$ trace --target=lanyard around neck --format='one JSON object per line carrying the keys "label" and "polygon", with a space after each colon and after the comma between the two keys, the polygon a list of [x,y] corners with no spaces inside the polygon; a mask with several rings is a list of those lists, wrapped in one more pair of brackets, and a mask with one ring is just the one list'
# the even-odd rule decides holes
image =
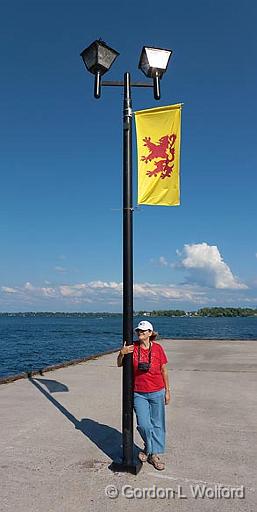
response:
{"label": "lanyard around neck", "polygon": [[[151,341],[149,347],[148,351],[149,349],[148,358],[148,362],[151,363],[151,355],[152,349],[152,345]],[[138,360],[140,363],[140,344],[139,342],[138,351]]]}

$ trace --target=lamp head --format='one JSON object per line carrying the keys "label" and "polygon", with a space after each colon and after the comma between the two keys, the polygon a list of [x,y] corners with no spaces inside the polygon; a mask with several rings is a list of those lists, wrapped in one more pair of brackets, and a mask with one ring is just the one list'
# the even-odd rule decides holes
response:
{"label": "lamp head", "polygon": [[146,76],[150,78],[154,78],[157,76],[161,79],[166,70],[173,50],[171,50],[149,47],[144,46],[142,50],[139,63],[139,67]]}
{"label": "lamp head", "polygon": [[100,39],[95,41],[88,47],[81,52],[81,56],[88,71],[94,75],[98,74],[102,75],[106,73],[110,68],[119,54],[119,53],[107,45],[107,44]]}

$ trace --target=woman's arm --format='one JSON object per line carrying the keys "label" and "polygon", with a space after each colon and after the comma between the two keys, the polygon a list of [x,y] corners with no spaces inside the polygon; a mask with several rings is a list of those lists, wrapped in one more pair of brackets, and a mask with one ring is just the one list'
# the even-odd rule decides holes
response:
{"label": "woman's arm", "polygon": [[170,392],[170,388],[169,381],[168,372],[166,364],[163,364],[161,368],[161,371],[163,378],[165,386],[165,404],[167,405],[170,401],[171,396]]}
{"label": "woman's arm", "polygon": [[124,355],[121,350],[123,349],[121,349],[118,355],[117,360],[117,366],[120,367],[123,365],[123,359]]}

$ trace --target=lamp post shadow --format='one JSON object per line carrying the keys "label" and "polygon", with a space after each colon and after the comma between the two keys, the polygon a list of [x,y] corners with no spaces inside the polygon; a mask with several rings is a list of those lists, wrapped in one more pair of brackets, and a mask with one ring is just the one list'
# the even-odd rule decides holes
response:
{"label": "lamp post shadow", "polygon": [[[79,420],[50,394],[56,392],[67,392],[70,390],[66,385],[54,380],[37,378],[37,379],[31,377],[28,380],[65,416],[74,426],[76,430],[79,430],[89,439],[105,454],[114,462],[122,461],[122,452],[123,440],[122,433],[113,427],[107,425],[90,418],[83,418]],[[134,444],[135,453],[139,452],[141,448]],[[45,385],[48,389],[48,391],[41,386],[41,384]]]}

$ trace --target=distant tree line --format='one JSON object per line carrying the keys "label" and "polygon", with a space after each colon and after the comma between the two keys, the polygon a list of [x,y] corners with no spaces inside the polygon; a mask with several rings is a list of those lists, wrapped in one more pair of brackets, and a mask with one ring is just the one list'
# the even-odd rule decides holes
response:
{"label": "distant tree line", "polygon": [[136,314],[139,316],[148,316],[148,315],[153,317],[160,316],[169,316],[167,317],[174,316],[187,316],[187,313],[183,310],[175,309],[177,310],[154,310],[150,312],[140,311]]}
{"label": "distant tree line", "polygon": [[202,308],[198,310],[198,315],[201,316],[205,316],[226,317],[232,317],[239,316],[244,317],[253,316],[257,316],[257,309],[247,308],[232,308],[234,307],[226,308],[218,307],[215,307],[211,308]]}
{"label": "distant tree line", "polygon": [[91,317],[97,318],[116,317],[121,316],[121,313],[98,312],[94,313],[80,312],[17,312],[13,313],[9,312],[0,312],[0,316],[6,316],[10,317],[14,316],[23,317],[73,317],[78,318]]}
{"label": "distant tree line", "polygon": [[[231,307],[227,308],[221,307],[213,307],[207,308],[208,307],[192,311],[186,312],[185,310],[175,309],[166,310],[140,311],[134,311],[133,316],[148,317],[193,317],[197,316],[204,317],[242,317],[257,316],[257,309],[249,308],[235,308]],[[89,317],[98,318],[121,317],[123,313],[97,312],[93,313],[87,312],[13,312],[15,313],[7,312],[0,312],[0,317],[5,316],[11,317],[15,316],[22,317],[67,317],[82,318]]]}
{"label": "distant tree line", "polygon": [[257,316],[257,309],[249,308],[235,308],[231,307],[227,308],[221,307],[211,307],[209,308],[202,308],[196,311],[185,312],[184,310],[177,310],[179,309],[171,310],[154,310],[150,312],[139,311],[138,314],[140,316],[163,317],[178,317],[190,316],[213,317],[236,317],[240,316],[242,317]]}

